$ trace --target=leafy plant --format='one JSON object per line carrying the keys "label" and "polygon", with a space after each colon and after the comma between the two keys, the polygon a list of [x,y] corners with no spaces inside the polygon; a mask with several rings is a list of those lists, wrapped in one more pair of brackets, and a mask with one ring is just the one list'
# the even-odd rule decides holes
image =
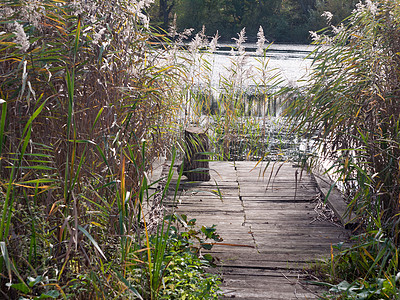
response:
{"label": "leafy plant", "polygon": [[160,299],[218,299],[220,279],[215,275],[208,275],[204,273],[204,268],[209,266],[208,261],[199,259],[192,253],[188,252],[172,253],[166,258],[170,258],[168,267],[163,277],[163,287],[166,286],[160,292]]}
{"label": "leafy plant", "polygon": [[398,250],[391,240],[384,236],[381,230],[374,235],[370,232],[357,236],[353,238],[355,246],[343,250],[341,246],[333,246],[340,251],[334,256],[333,255],[328,265],[330,274],[324,278],[332,283],[325,283],[330,289],[330,298],[339,299],[397,299],[399,294],[400,274],[398,271]]}
{"label": "leafy plant", "polygon": [[[214,299],[218,296],[219,290],[220,278],[216,275],[211,275],[204,271],[212,265],[212,257],[208,254],[202,255],[200,249],[205,248],[210,249],[210,245],[203,242],[209,239],[221,241],[220,237],[216,234],[214,228],[210,228],[208,233],[204,225],[200,231],[193,228],[196,224],[194,218],[186,224],[186,216],[176,214],[166,216],[155,234],[148,235],[148,243],[139,248],[133,249],[127,255],[127,257],[135,256],[138,264],[129,264],[126,268],[126,285],[137,291],[145,299]],[[141,282],[139,278],[147,278],[146,282]],[[162,232],[162,224],[167,224]]]}
{"label": "leafy plant", "polygon": [[187,216],[175,214],[167,217],[169,222],[178,223],[184,227],[180,229],[176,226],[170,226],[165,239],[167,242],[163,259],[165,266],[159,287],[160,299],[169,299],[173,298],[182,299],[214,299],[218,296],[220,280],[218,276],[205,273],[204,268],[210,267],[212,262],[212,258],[209,254],[201,255],[201,248],[210,250],[212,247],[212,243],[207,243],[208,240],[220,242],[222,239],[216,232],[215,226],[209,227],[202,226],[200,230],[195,230],[196,222],[195,218],[187,221]]}

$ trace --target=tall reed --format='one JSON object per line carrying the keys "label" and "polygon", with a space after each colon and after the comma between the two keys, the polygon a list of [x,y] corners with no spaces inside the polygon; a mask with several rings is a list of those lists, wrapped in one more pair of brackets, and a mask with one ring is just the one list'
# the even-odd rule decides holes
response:
{"label": "tall reed", "polygon": [[[173,94],[178,80],[178,68],[170,65],[160,49],[156,51],[151,47],[151,42],[162,38],[150,32],[147,15],[143,11],[152,1],[76,2],[46,0],[28,4],[2,0],[0,8],[0,70],[1,117],[0,122],[0,170],[1,186],[0,199],[2,207],[0,230],[2,272],[6,270],[10,277],[0,279],[3,297],[14,298],[17,292],[32,297],[49,294],[86,299],[116,297],[130,293],[140,297],[138,285],[127,281],[126,266],[142,247],[144,235],[140,225],[144,221],[141,206],[150,198],[146,176],[153,159],[168,152],[168,141],[172,140],[180,100]],[[29,281],[31,277],[37,279],[34,284]]]}
{"label": "tall reed", "polygon": [[[327,166],[327,170],[341,187],[348,201],[347,213],[351,216],[351,223],[355,223],[359,233],[354,239],[354,246],[347,249],[335,246],[340,252],[336,255],[331,254],[330,275],[332,298],[343,299],[399,299],[398,260],[400,210],[399,167],[400,148],[399,137],[399,123],[400,46],[399,0],[369,0],[358,3],[353,13],[338,26],[330,25],[324,31],[311,33],[317,46],[311,77],[306,89],[292,91],[292,96],[288,101],[290,105],[285,114],[296,124],[292,128],[306,135],[315,137],[313,153],[308,158],[309,166],[313,167],[323,163]],[[330,20],[331,14],[325,14]]]}
{"label": "tall reed", "polygon": [[396,18],[398,1],[368,1],[364,4],[360,3],[354,13],[338,27],[331,26],[324,35],[313,34],[319,46],[317,50],[312,76],[308,90],[294,99],[287,113],[296,125],[296,129],[306,133],[319,135],[315,146],[323,157],[328,157],[332,160],[331,169],[348,190],[350,203],[349,210],[362,220],[369,221],[371,213],[382,218],[383,225],[398,242],[398,218],[399,208],[398,169],[399,145],[398,140],[399,126],[398,83],[399,85],[398,35],[399,27]]}
{"label": "tall reed", "polygon": [[[247,52],[245,48],[246,37],[244,28],[239,34],[237,38],[233,38],[235,45],[231,49],[229,63],[225,70],[216,70],[215,66],[217,57],[214,53],[218,45],[218,33],[209,41],[206,36],[204,30],[198,34],[189,45],[188,50],[189,54],[186,58],[190,67],[187,73],[187,80],[186,91],[189,115],[186,122],[207,128],[212,149],[216,158],[229,160],[238,159],[261,159],[267,154],[266,145],[268,145],[266,133],[266,128],[272,114],[269,108],[275,101],[279,102],[277,95],[279,90],[278,86],[282,85],[283,81],[278,70],[270,68],[268,62],[267,51],[271,44],[265,46],[266,41],[262,28],[260,28],[256,53]],[[256,66],[249,62],[250,58],[256,61]],[[240,152],[246,152],[243,156]]]}
{"label": "tall reed", "polygon": [[[153,197],[147,175],[155,158],[162,155],[176,156],[171,151],[181,128],[191,123],[208,127],[215,157],[233,160],[231,147],[246,138],[247,157],[263,158],[266,150],[258,151],[265,146],[267,106],[273,101],[274,88],[278,83],[278,75],[268,70],[268,59],[263,48],[263,32],[259,33],[261,83],[251,72],[256,71],[245,62],[248,56],[244,49],[245,31],[240,32],[233,49],[228,75],[213,83],[214,57],[208,55],[217,49],[217,35],[210,44],[204,30],[195,36],[186,53],[178,47],[191,30],[179,34],[171,30],[177,41],[173,44],[165,37],[152,33],[145,10],[154,1],[69,1],[49,0],[26,2],[2,0],[0,4],[0,167],[0,202],[3,209],[0,221],[0,272],[7,275],[1,278],[0,291],[5,298],[28,297],[73,297],[77,299],[131,297],[157,299],[166,290],[164,277],[173,282],[174,272],[166,259],[174,260],[181,255],[195,262],[195,255],[172,244],[170,236],[179,237],[177,242],[191,248],[189,238],[180,236],[173,230],[172,219],[164,218],[163,210],[155,232],[151,232],[145,209]],[[204,297],[217,297],[214,292],[204,296],[205,291],[213,290],[218,281],[198,271],[198,282],[208,287],[202,291],[196,290],[191,282],[186,288]],[[252,79],[255,87],[256,101],[264,118],[263,125],[258,118],[246,118],[254,106],[246,99]],[[171,168],[161,198],[166,199],[172,175]]]}

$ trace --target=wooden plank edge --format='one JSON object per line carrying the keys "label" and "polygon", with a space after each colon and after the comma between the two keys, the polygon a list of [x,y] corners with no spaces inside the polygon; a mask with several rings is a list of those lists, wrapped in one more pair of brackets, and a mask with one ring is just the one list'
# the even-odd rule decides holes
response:
{"label": "wooden plank edge", "polygon": [[331,179],[325,174],[321,173],[314,169],[312,174],[317,184],[318,189],[322,195],[326,200],[328,205],[334,212],[341,222],[345,227],[351,227],[354,223],[351,217],[351,214],[348,213],[347,205],[342,194],[336,186],[335,182]]}

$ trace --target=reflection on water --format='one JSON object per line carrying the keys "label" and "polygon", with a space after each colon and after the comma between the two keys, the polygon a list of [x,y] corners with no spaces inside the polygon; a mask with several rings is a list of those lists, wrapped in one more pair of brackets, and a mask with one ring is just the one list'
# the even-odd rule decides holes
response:
{"label": "reflection on water", "polygon": [[300,161],[304,156],[307,145],[306,141],[297,137],[296,135],[291,132],[287,123],[281,118],[270,117],[264,120],[260,119],[257,120],[259,124],[254,124],[253,128],[249,128],[242,132],[238,132],[234,139],[231,139],[229,151],[229,160],[241,161],[248,160],[258,161],[262,159],[269,161],[284,161],[291,160]]}
{"label": "reflection on water", "polygon": [[[202,113],[203,126],[216,129],[212,138],[215,153],[224,153],[225,159],[234,160],[258,160],[262,159],[275,160],[300,159],[305,152],[308,144],[289,131],[289,124],[281,115],[283,109],[282,98],[275,95],[276,91],[285,86],[303,86],[309,74],[312,62],[311,52],[315,50],[313,46],[303,45],[271,45],[263,56],[256,55],[256,44],[246,44],[246,55],[232,55],[231,48],[234,44],[222,44],[217,52],[212,54],[202,54],[201,59],[207,61],[207,67],[192,65],[193,72],[197,67],[200,72],[206,70],[208,82],[204,82],[202,78],[194,80],[195,86],[194,96],[198,111]],[[231,109],[233,104],[236,117],[227,116],[227,112]],[[235,118],[233,123],[230,118]]]}

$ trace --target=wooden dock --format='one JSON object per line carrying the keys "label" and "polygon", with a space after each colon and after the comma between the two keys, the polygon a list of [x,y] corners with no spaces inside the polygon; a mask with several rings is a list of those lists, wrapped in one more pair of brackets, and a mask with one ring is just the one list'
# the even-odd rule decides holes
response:
{"label": "wooden dock", "polygon": [[[177,211],[197,220],[197,224],[208,226],[216,225],[217,231],[224,240],[221,244],[214,246],[210,253],[216,258],[217,269],[213,271],[220,273],[223,279],[222,289],[224,294],[223,298],[252,299],[317,299],[321,289],[306,283],[307,279],[303,269],[318,259],[329,257],[332,245],[348,239],[349,233],[342,227],[322,217],[315,208],[319,195],[314,178],[290,163],[271,163],[267,168],[265,164],[256,166],[256,162],[210,162],[211,181],[194,183],[183,179],[177,207]],[[217,196],[220,191],[222,198]]]}

